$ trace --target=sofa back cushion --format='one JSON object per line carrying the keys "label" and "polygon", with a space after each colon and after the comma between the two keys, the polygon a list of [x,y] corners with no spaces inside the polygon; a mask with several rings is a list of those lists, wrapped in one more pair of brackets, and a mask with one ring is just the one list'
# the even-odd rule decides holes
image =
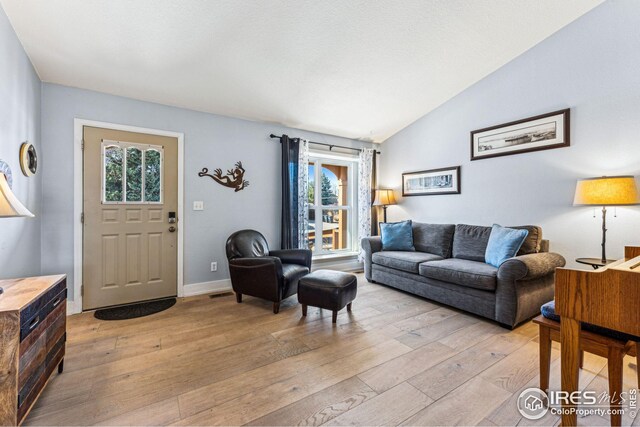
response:
{"label": "sofa back cushion", "polygon": [[452,248],[455,225],[451,224],[435,224],[419,223],[413,222],[413,240],[414,246],[417,251],[434,254],[444,258],[450,257]]}
{"label": "sofa back cushion", "polygon": [[533,225],[525,225],[521,226],[511,226],[507,228],[520,229],[528,230],[528,234],[525,240],[517,254],[517,256],[541,252],[542,235],[542,231],[541,227]]}
{"label": "sofa back cushion", "polygon": [[452,250],[454,258],[463,259],[481,262],[485,262],[485,254],[487,245],[491,231],[491,227],[471,225],[461,224],[455,225],[455,232],[453,238],[453,246]]}

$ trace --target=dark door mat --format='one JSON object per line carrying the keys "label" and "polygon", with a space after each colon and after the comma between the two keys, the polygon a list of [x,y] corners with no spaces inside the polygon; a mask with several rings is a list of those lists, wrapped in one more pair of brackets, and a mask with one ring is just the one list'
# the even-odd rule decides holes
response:
{"label": "dark door mat", "polygon": [[167,299],[145,302],[122,306],[95,310],[94,317],[100,320],[121,320],[137,318],[146,316],[160,312],[170,308],[176,303],[176,297]]}

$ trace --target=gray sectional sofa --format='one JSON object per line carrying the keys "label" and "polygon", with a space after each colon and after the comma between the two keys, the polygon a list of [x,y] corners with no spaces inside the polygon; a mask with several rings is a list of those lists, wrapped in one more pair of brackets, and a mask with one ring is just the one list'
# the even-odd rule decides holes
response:
{"label": "gray sectional sofa", "polygon": [[541,305],[554,298],[554,286],[555,268],[565,266],[565,260],[561,255],[549,252],[549,242],[542,239],[542,229],[536,226],[519,226],[510,228],[524,228],[530,231],[517,256],[509,259],[497,268],[485,263],[483,258],[492,227],[457,224],[430,224],[413,222],[413,235],[415,252],[393,251],[382,251],[381,237],[364,238],[361,243],[365,256],[364,269],[367,280],[396,288],[494,320],[507,327],[511,328],[539,313]]}

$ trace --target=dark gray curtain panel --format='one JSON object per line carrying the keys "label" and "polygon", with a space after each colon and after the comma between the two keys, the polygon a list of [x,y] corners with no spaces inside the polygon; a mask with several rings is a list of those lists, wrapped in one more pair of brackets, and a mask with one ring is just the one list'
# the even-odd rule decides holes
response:
{"label": "dark gray curtain panel", "polygon": [[298,248],[298,183],[299,139],[291,139],[285,134],[280,138],[282,154],[281,168],[282,184],[281,227],[281,249],[293,249]]}

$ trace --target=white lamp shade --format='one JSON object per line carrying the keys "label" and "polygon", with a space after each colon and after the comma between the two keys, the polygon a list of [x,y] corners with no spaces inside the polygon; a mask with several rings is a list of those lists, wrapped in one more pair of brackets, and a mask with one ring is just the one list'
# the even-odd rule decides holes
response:
{"label": "white lamp shade", "polygon": [[3,173],[0,173],[0,217],[34,217],[34,215],[16,198],[8,184],[6,177]]}
{"label": "white lamp shade", "polygon": [[372,205],[375,206],[383,206],[394,205],[397,203],[395,199],[393,190],[389,189],[377,189],[375,194],[376,196],[374,201]]}

